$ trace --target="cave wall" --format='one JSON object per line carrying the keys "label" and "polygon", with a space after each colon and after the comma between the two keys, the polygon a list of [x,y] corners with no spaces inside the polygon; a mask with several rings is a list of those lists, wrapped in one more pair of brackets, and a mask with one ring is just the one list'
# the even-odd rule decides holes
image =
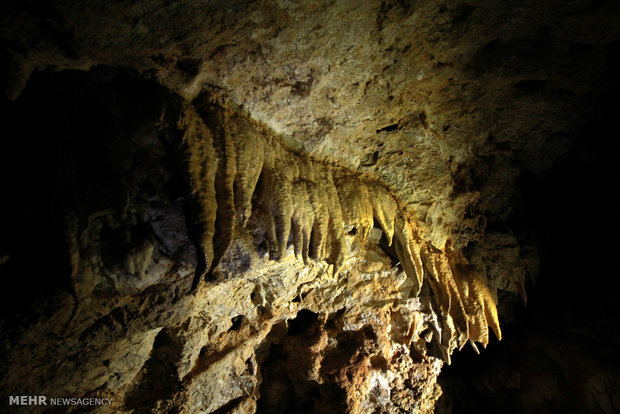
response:
{"label": "cave wall", "polygon": [[[225,110],[207,102],[204,120],[177,96],[126,71],[101,67],[88,72],[47,72],[35,75],[19,99],[10,105],[3,123],[13,136],[3,144],[15,156],[5,176],[26,177],[31,191],[18,203],[4,205],[6,262],[2,266],[3,276],[12,281],[3,308],[3,397],[26,394],[113,398],[113,411],[186,410],[199,405],[204,412],[235,409],[250,413],[259,406],[265,412],[320,411],[326,406],[358,413],[386,403],[426,412],[440,393],[435,383],[444,355],[451,353],[456,338],[449,315],[444,319],[431,302],[431,291],[419,298],[420,280],[395,265],[399,252],[385,253],[391,244],[374,218],[354,213],[346,219],[363,220],[343,227],[341,214],[337,235],[333,217],[340,200],[329,166],[317,165],[316,178],[329,177],[331,187],[308,176],[305,183],[332,192],[332,201],[310,210],[305,204],[288,207],[290,214],[282,220],[281,207],[272,207],[274,187],[286,200],[282,185],[256,171],[252,176],[256,189],[243,194],[243,180],[214,179],[225,168],[231,137],[262,138],[245,119],[234,117],[224,123]],[[20,200],[25,180],[5,181],[10,199]],[[306,211],[324,211],[325,222],[296,219]],[[212,232],[205,231],[210,205],[216,206]],[[434,356],[428,355],[422,333],[435,342]],[[288,377],[266,380],[284,364]],[[291,166],[298,157],[270,141],[282,152]],[[401,250],[410,248],[401,228],[397,230]],[[341,170],[335,176],[344,184],[354,179]],[[198,148],[217,145],[220,152],[200,152]],[[237,150],[239,167],[242,151],[256,150],[255,144]],[[194,177],[196,165],[211,173]],[[215,183],[227,183],[239,190],[237,194]],[[209,169],[209,155],[218,166]],[[400,393],[400,398],[389,399],[390,392]],[[210,181],[211,200],[205,189]],[[309,197],[295,197],[296,204]],[[36,240],[37,249],[26,245]],[[240,166],[236,173],[246,179]],[[38,122],[28,122],[35,113]]]}
{"label": "cave wall", "polygon": [[[6,287],[2,302],[0,379],[3,402],[12,394],[111,398],[114,406],[95,409],[102,412],[432,412],[444,388],[443,412],[511,408],[516,412],[565,410],[613,412],[616,373],[598,369],[612,359],[615,337],[587,324],[590,337],[610,343],[602,351],[569,334],[576,318],[600,319],[603,327],[613,327],[614,300],[608,262],[586,253],[580,276],[552,263],[583,252],[571,250],[564,222],[578,227],[575,237],[588,246],[613,246],[613,237],[600,235],[580,217],[599,214],[583,206],[613,203],[607,195],[615,151],[600,137],[617,138],[613,124],[620,29],[616,2],[517,2],[177,2],[146,0],[127,5],[107,2],[5,2],[1,8],[0,43],[2,59],[2,183],[7,202],[1,205],[0,271]],[[606,355],[583,362],[583,376],[564,382],[575,366],[535,355],[557,353],[563,338],[576,343],[566,353]],[[605,386],[600,398],[562,398],[584,392],[583,384],[596,376]],[[438,374],[466,346],[483,356],[466,355],[439,386]],[[540,370],[552,395],[523,392]],[[591,182],[602,183],[584,197],[571,184],[591,188]],[[596,174],[591,171],[600,159],[609,167]],[[573,313],[562,310],[582,307],[600,312]],[[580,153],[589,154],[590,161],[571,162]],[[499,363],[501,380],[489,384]],[[560,321],[560,336],[547,334]],[[520,372],[513,361],[534,367]],[[570,203],[573,197],[601,202]],[[597,263],[597,280],[587,263]],[[512,352],[526,355],[507,363]]]}
{"label": "cave wall", "polygon": [[[12,296],[4,302],[5,359],[3,385],[6,396],[27,393],[114,398],[116,410],[142,410],[200,406],[207,413],[223,407],[278,412],[333,409],[360,412],[391,405],[406,411],[430,412],[440,392],[435,380],[444,361],[470,340],[487,346],[490,326],[501,339],[495,301],[487,284],[458,252],[437,249],[423,241],[386,187],[341,168],[309,160],[286,148],[268,129],[216,104],[207,96],[199,96],[192,105],[152,82],[140,80],[134,73],[102,66],[87,72],[38,73],[6,114],[6,127],[13,135],[6,149],[32,160],[29,148],[35,148],[41,161],[29,164],[18,158],[9,167],[13,173],[29,177],[33,190],[23,204],[6,205],[7,259],[1,270],[8,278],[29,262],[39,263],[25,277],[12,280]],[[29,249],[24,244],[44,233],[38,249]],[[16,181],[8,191],[17,199],[24,182]],[[40,114],[38,122],[21,130],[32,114]]]}

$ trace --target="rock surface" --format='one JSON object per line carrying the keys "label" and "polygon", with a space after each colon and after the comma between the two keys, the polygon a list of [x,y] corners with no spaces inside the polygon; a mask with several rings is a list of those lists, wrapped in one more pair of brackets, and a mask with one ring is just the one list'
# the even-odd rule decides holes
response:
{"label": "rock surface", "polygon": [[2,206],[0,270],[10,292],[2,306],[1,394],[113,398],[114,403],[95,412],[276,412],[431,413],[441,393],[436,377],[457,348],[489,344],[491,329],[501,339],[499,318],[510,319],[513,303],[526,299],[525,284],[538,270],[536,249],[509,227],[519,196],[516,180],[524,173],[541,174],[570,149],[573,137],[583,129],[588,102],[614,73],[620,36],[619,6],[612,2],[326,2],[296,1],[176,2],[145,0],[130,4],[103,2],[3,3],[0,35],[7,100],[2,107],[3,184],[10,202]]}

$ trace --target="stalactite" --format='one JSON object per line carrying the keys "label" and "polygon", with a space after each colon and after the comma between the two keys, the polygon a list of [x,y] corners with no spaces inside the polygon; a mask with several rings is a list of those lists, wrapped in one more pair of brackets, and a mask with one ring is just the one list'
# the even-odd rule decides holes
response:
{"label": "stalactite", "polygon": [[200,242],[205,254],[208,268],[212,265],[214,255],[213,238],[215,234],[215,224],[218,207],[215,190],[215,173],[217,164],[212,134],[191,105],[186,105],[177,126],[184,131],[183,140],[188,156],[188,170],[191,189],[194,197],[198,200],[201,210],[198,225],[202,234]]}
{"label": "stalactite", "polygon": [[316,260],[323,260],[325,256],[329,224],[329,212],[327,206],[327,195],[322,189],[319,183],[313,182],[308,182],[307,187],[309,195],[309,199],[314,213],[314,220],[312,228],[310,244],[310,257]]}
{"label": "stalactite", "polygon": [[474,273],[460,252],[451,251],[449,247],[437,249],[421,238],[415,225],[399,208],[392,194],[379,183],[369,182],[343,169],[316,162],[290,151],[276,138],[237,114],[217,112],[205,122],[189,105],[178,125],[185,130],[184,140],[188,152],[191,187],[202,208],[201,222],[203,229],[202,243],[214,267],[224,253],[237,227],[244,228],[252,215],[252,222],[261,228],[272,260],[281,260],[286,253],[288,241],[292,238],[295,256],[306,263],[310,260],[325,261],[333,266],[334,275],[338,274],[345,260],[346,248],[344,229],[355,227],[360,241],[364,243],[375,221],[381,226],[389,245],[393,245],[403,270],[411,282],[411,294],[417,297],[424,283],[428,284],[439,313],[434,338],[444,360],[450,363],[450,355],[457,348],[461,348],[469,341],[478,341],[485,347],[489,341],[489,325],[501,339],[495,303],[486,283]]}
{"label": "stalactite", "polygon": [[407,219],[398,214],[395,220],[394,229],[395,241],[395,249],[402,266],[406,274],[412,281],[415,287],[414,294],[418,294],[422,286],[424,271],[420,255],[421,243],[415,236]]}
{"label": "stalactite", "polygon": [[236,214],[234,200],[234,182],[236,170],[236,160],[235,147],[232,140],[228,135],[228,128],[223,129],[219,126],[226,123],[228,116],[219,112],[215,112],[214,114],[217,123],[212,129],[214,146],[217,160],[217,167],[215,177],[215,186],[217,203],[218,207],[215,230],[214,243],[214,253],[213,266],[217,266],[232,240],[234,232]]}
{"label": "stalactite", "polygon": [[274,153],[269,141],[264,147],[263,158],[263,167],[259,177],[260,187],[260,193],[258,197],[262,208],[258,210],[258,220],[263,223],[265,230],[265,235],[270,255],[275,258],[277,247],[276,228],[272,211],[274,180]]}
{"label": "stalactite", "polygon": [[465,309],[465,314],[468,320],[468,333],[469,339],[479,342],[486,347],[489,341],[489,326],[493,329],[497,338],[500,340],[502,335],[498,319],[495,301],[491,292],[488,286],[473,270],[473,268],[462,255],[454,252],[448,252],[446,256],[452,270],[453,276],[455,281]]}
{"label": "stalactite", "polygon": [[371,184],[369,192],[373,210],[373,217],[377,220],[386,236],[389,245],[392,245],[392,243],[394,232],[394,225],[397,208],[395,200],[383,186],[375,183]]}
{"label": "stalactite", "polygon": [[343,226],[342,211],[340,202],[331,171],[327,170],[324,176],[325,181],[323,189],[327,192],[327,202],[329,218],[329,238],[330,254],[327,258],[327,262],[333,265],[334,274],[338,273],[344,261],[343,230]]}
{"label": "stalactite", "polygon": [[293,214],[292,218],[293,234],[295,254],[298,258],[300,254],[306,264],[309,256],[309,246],[312,229],[315,220],[315,216],[310,199],[308,185],[306,181],[299,180],[293,183],[293,193],[292,197],[293,203]]}
{"label": "stalactite", "polygon": [[373,225],[373,207],[367,189],[366,185],[353,175],[340,173],[334,179],[338,193],[342,211],[343,220],[345,224],[354,226],[365,241],[369,232]]}
{"label": "stalactite", "polygon": [[234,182],[234,199],[237,215],[237,220],[242,227],[246,226],[251,214],[252,208],[251,202],[252,196],[257,185],[264,161],[264,140],[259,138],[248,121],[240,117],[234,117],[226,123],[229,127],[229,136],[233,143],[236,155],[236,170]]}
{"label": "stalactite", "polygon": [[276,260],[282,257],[285,251],[291,230],[291,226],[294,209],[292,196],[293,192],[293,183],[299,175],[298,167],[294,156],[278,148],[275,155],[276,167],[273,174],[273,189],[271,194],[273,198],[271,208],[275,224],[277,245],[276,246]]}
{"label": "stalactite", "polygon": [[479,301],[480,292],[476,291],[476,288],[474,276],[459,269],[458,276],[460,291],[468,317],[468,321],[469,339],[480,342],[484,346],[488,345],[489,338],[488,321],[487,323],[483,302]]}
{"label": "stalactite", "polygon": [[457,334],[455,340],[459,349],[467,342],[468,336],[468,320],[461,296],[451,268],[447,259],[445,252],[441,251],[437,251],[429,247],[427,250],[427,256],[431,271],[439,281],[441,288],[446,294],[448,301],[447,315],[449,315],[453,321]]}

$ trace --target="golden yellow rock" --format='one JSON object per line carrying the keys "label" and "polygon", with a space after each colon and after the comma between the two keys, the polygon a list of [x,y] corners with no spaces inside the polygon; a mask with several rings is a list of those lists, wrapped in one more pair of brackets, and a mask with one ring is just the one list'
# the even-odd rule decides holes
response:
{"label": "golden yellow rock", "polygon": [[186,146],[188,155],[188,170],[192,192],[198,200],[200,207],[200,229],[203,233],[201,244],[207,258],[208,267],[212,267],[214,256],[213,238],[215,234],[215,223],[218,210],[215,188],[215,181],[217,165],[217,161],[211,133],[195,110],[192,105],[186,105],[183,109],[182,116],[179,120],[179,128],[184,130],[183,141]]}

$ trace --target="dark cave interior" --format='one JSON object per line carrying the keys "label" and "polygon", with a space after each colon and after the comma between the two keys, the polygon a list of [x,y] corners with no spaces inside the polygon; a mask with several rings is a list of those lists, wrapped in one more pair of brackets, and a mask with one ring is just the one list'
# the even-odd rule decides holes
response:
{"label": "dark cave interior", "polygon": [[[504,324],[505,337],[501,343],[495,341],[480,356],[468,347],[455,355],[452,365],[445,368],[440,380],[448,397],[440,400],[439,408],[462,412],[526,412],[514,395],[530,393],[535,398],[547,399],[545,412],[578,412],[585,397],[578,386],[599,368],[617,373],[620,369],[617,353],[620,340],[615,322],[620,310],[617,294],[620,284],[614,274],[618,231],[616,193],[619,187],[615,171],[619,162],[618,125],[616,120],[620,118],[619,89],[616,85],[592,101],[589,120],[565,157],[551,169],[540,174],[524,174],[520,179],[521,199],[509,224],[520,237],[533,239],[540,251],[540,276],[527,286],[528,304],[514,304],[515,319]],[[115,93],[131,110],[132,118],[123,118],[124,127],[133,130],[140,129],[140,120],[158,115],[156,101],[170,98],[165,91],[150,82],[137,80],[131,72],[101,67],[90,72],[36,73],[16,103],[4,102],[2,113],[3,136],[16,138],[2,141],[4,154],[14,154],[1,164],[5,199],[14,201],[2,205],[3,250],[15,258],[0,268],[6,286],[2,306],[4,316],[23,315],[28,306],[60,287],[70,291],[69,280],[63,278],[69,268],[60,225],[48,219],[59,216],[60,199],[73,199],[113,206],[123,201],[110,199],[123,184],[115,168],[107,163],[104,135],[111,115],[100,101]],[[102,138],[81,139],[80,130],[101,131]],[[29,277],[12,278],[27,263]],[[612,392],[616,384],[604,377],[598,379]],[[577,223],[576,217],[588,217],[588,224]],[[292,324],[288,335],[297,335]],[[67,176],[80,178],[76,183]],[[170,184],[170,192],[179,187]]]}
{"label": "dark cave interior", "polygon": [[[616,293],[620,287],[620,281],[615,275],[617,234],[620,229],[618,221],[610,218],[617,216],[618,175],[615,171],[619,161],[619,142],[620,130],[616,121],[620,116],[620,106],[616,98],[620,91],[618,82],[614,82],[588,104],[588,121],[565,157],[549,170],[541,174],[523,174],[519,181],[522,198],[510,226],[522,237],[534,237],[540,253],[540,276],[527,285],[528,299],[527,306],[515,305],[515,320],[504,324],[505,336],[500,346],[491,346],[479,356],[468,348],[455,355],[453,363],[441,374],[450,398],[443,403],[453,405],[454,412],[529,412],[516,396],[527,394],[543,403],[539,412],[585,412],[585,396],[581,387],[597,368],[610,373],[618,372],[620,361],[616,352],[620,344],[617,326],[620,304]],[[612,376],[597,378],[600,384],[588,384],[593,394],[619,387]],[[600,412],[615,412],[613,399],[601,398]],[[576,217],[588,217],[589,224],[578,224]]]}
{"label": "dark cave interior", "polygon": [[[12,258],[0,270],[7,281],[6,299],[2,301],[2,315],[6,317],[18,314],[59,288],[70,291],[70,265],[63,233],[64,205],[79,205],[86,210],[94,208],[122,209],[127,197],[126,172],[148,155],[148,147],[142,148],[143,153],[126,153],[114,158],[114,143],[109,141],[109,136],[137,131],[151,120],[158,118],[161,102],[170,97],[164,89],[151,82],[136,79],[136,74],[126,70],[104,67],[87,71],[66,71],[58,73],[47,71],[34,74],[20,98],[14,102],[3,101],[2,115],[2,153],[12,155],[4,159],[1,167],[5,198],[14,202],[2,204],[3,229],[2,250]],[[109,239],[116,241],[109,247],[109,261],[119,260],[124,247],[113,244],[123,239],[123,234],[113,235]],[[183,186],[172,180],[166,188],[172,198],[180,197]],[[154,193],[158,184],[144,180],[145,194]],[[17,278],[9,276],[17,273],[27,265],[27,277]],[[125,244],[138,243],[146,235],[136,234]],[[89,139],[84,139],[83,133],[89,131]],[[162,158],[161,162],[168,163],[172,160]],[[125,131],[112,130],[119,127]]]}
{"label": "dark cave interior", "polygon": [[[193,269],[200,266],[197,227],[201,226],[184,169],[189,162],[178,121],[185,99],[145,73],[121,66],[99,65],[86,70],[35,70],[16,100],[4,96],[0,105],[0,182],[4,193],[0,209],[0,279],[4,283],[0,311],[1,338],[6,349],[46,318],[46,312],[63,308],[68,327],[75,319],[80,286],[72,269],[67,222],[84,229],[107,212],[113,217],[100,225],[101,259],[105,269],[132,265],[143,249],[158,249],[187,275],[169,290],[162,283],[136,288],[127,281],[129,295],[150,294],[141,302],[102,312],[96,323],[121,338],[137,318],[149,319],[149,327],[158,327],[145,362],[136,369],[121,409],[125,412],[186,412],[175,406],[158,405],[161,400],[186,391],[184,383],[202,374],[199,368],[225,362],[229,351],[260,330],[242,314],[226,314],[227,328],[219,335],[220,347],[200,344],[194,368],[181,375],[176,365],[183,359],[183,335],[173,330],[191,325],[184,319],[168,324],[168,304],[183,303],[183,291],[193,282],[218,283],[227,278],[217,273],[205,275]],[[601,53],[608,62],[595,87],[578,102],[582,122],[569,138],[558,139],[565,152],[549,167],[535,172],[521,165],[509,218],[487,223],[487,231],[510,229],[521,244],[537,247],[540,264],[538,275],[526,281],[527,305],[517,301],[511,292],[500,315],[503,339],[492,338],[487,348],[477,353],[468,346],[453,354],[451,364],[444,366],[438,380],[443,392],[434,412],[442,413],[580,413],[584,412],[613,413],[620,409],[620,293],[618,266],[618,204],[620,152],[620,47],[616,41]],[[351,404],[337,377],[346,375],[337,369],[355,359],[381,371],[388,362],[367,352],[377,347],[377,334],[369,328],[343,332],[344,318],[339,312],[318,313],[304,308],[267,329],[254,357],[243,354],[239,377],[258,391],[232,396],[206,413],[240,413],[247,396],[260,395],[252,412],[267,413],[303,412],[344,413]],[[304,358],[329,341],[336,343],[317,370],[325,380],[307,379],[315,361]],[[124,285],[111,277],[95,289],[98,299],[111,302]],[[257,288],[251,294],[261,321],[273,315],[264,303],[274,299]],[[383,233],[377,243],[387,257],[388,266],[397,267],[397,255]],[[526,81],[517,84],[522,93],[535,96],[547,86],[540,81]],[[1,361],[0,378],[14,385],[9,361]],[[504,52],[490,48],[483,60],[501,59]],[[397,131],[399,123],[377,129],[376,134]],[[65,332],[60,331],[43,335],[62,342]],[[2,65],[4,83],[9,82],[9,66]],[[97,333],[95,328],[80,333],[82,339]],[[291,302],[302,303],[305,296],[299,292]],[[515,150],[514,163],[526,157]],[[356,237],[357,227],[352,227],[347,236]],[[1,43],[2,54],[13,46]],[[419,123],[427,128],[424,111]],[[227,243],[220,253],[225,263]],[[349,371],[343,381],[354,382]],[[111,373],[109,358],[103,370]],[[87,395],[98,395],[103,386]],[[202,117],[220,116],[213,111]],[[258,385],[247,378],[259,378]]]}

